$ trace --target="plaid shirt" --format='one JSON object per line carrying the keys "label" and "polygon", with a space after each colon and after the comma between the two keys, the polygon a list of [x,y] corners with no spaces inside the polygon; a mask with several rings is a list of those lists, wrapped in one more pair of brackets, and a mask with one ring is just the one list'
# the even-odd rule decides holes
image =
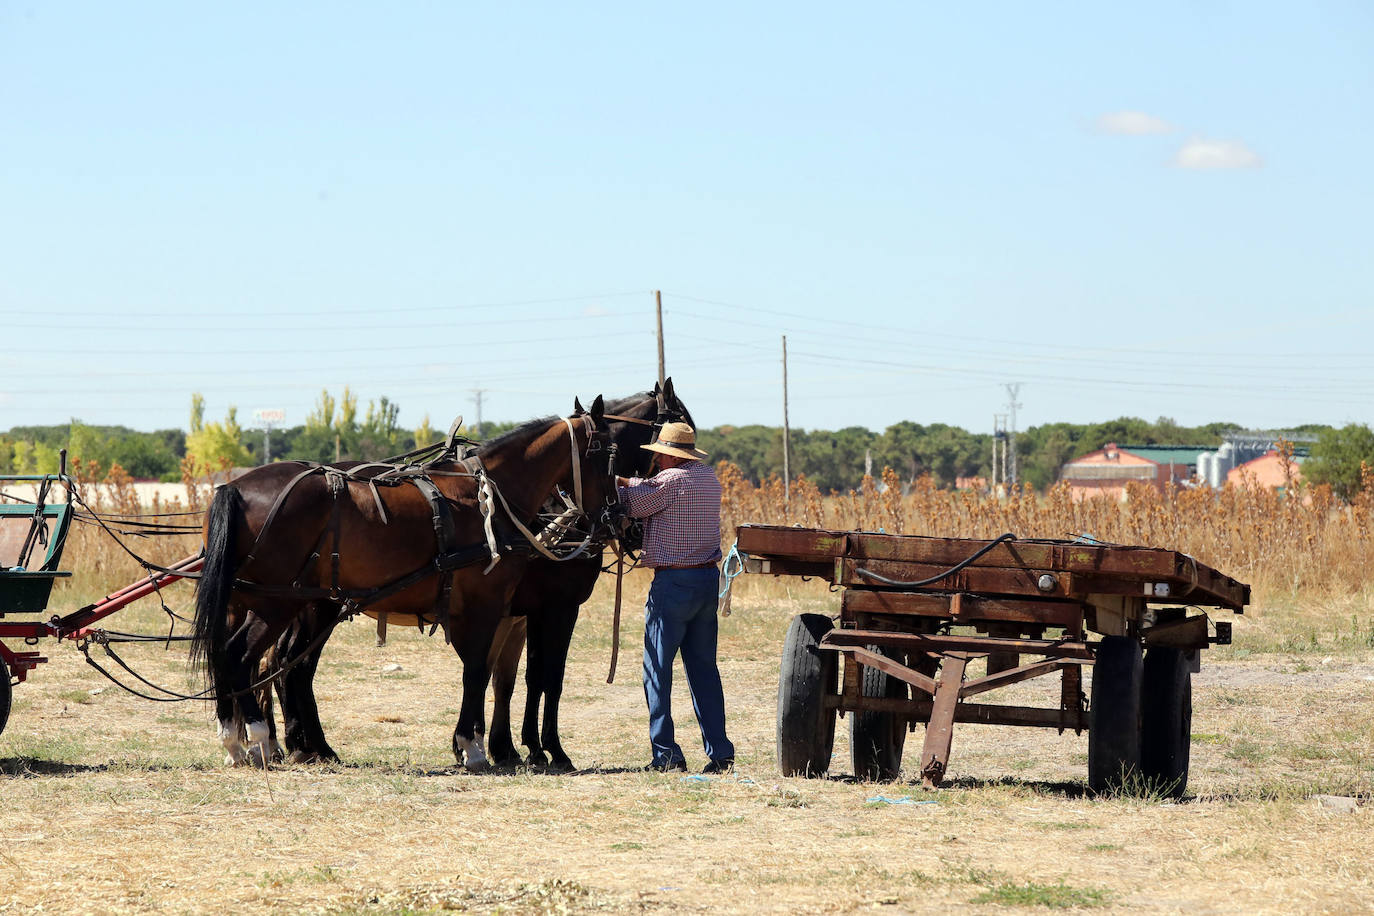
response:
{"label": "plaid shirt", "polygon": [[645,530],[641,564],[655,568],[670,566],[691,566],[721,560],[720,519],[721,487],[712,468],[700,461],[691,461],[677,467],[663,470],[649,479],[631,478],[628,485],[617,489],[631,517],[644,519]]}

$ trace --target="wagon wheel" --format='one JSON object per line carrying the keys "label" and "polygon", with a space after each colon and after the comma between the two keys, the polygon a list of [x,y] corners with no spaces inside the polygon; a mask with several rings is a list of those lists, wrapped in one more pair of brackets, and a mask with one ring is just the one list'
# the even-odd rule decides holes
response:
{"label": "wagon wheel", "polygon": [[[850,715],[850,737],[853,772],[859,778],[870,781],[889,781],[897,778],[900,768],[906,732],[905,717],[890,712],[857,711]],[[907,698],[907,688],[905,683],[874,667],[864,666],[862,670],[862,695],[866,697],[885,698]],[[887,657],[896,658],[899,653],[889,648],[869,647],[871,651],[880,651]]]}
{"label": "wagon wheel", "polygon": [[1141,758],[1141,703],[1143,672],[1141,644],[1133,638],[1107,635],[1098,646],[1094,665],[1089,723],[1089,787],[1093,792],[1100,793],[1122,790],[1130,778],[1138,778]]}
{"label": "wagon wheel", "polygon": [[12,695],[11,675],[4,658],[0,656],[0,734],[4,731],[11,711]]}
{"label": "wagon wheel", "polygon": [[777,713],[777,757],[782,775],[817,776],[828,771],[832,754],[836,712],[834,706],[826,707],[825,698],[834,693],[837,677],[837,656],[834,651],[819,649],[819,640],[834,626],[830,618],[817,614],[802,614],[793,618],[785,640],[780,671]]}
{"label": "wagon wheel", "polygon": [[1141,772],[1150,788],[1172,798],[1181,797],[1186,787],[1189,768],[1192,708],[1191,701],[1191,672],[1187,653],[1177,648],[1155,647],[1146,652],[1143,668],[1143,679],[1141,749]]}

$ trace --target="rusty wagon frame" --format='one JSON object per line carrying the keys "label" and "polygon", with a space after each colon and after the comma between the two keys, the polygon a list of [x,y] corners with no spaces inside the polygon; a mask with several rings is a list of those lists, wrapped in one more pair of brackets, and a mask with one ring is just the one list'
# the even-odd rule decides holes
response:
{"label": "rusty wagon frame", "polygon": [[[853,772],[867,779],[893,779],[900,770],[905,736],[919,724],[926,726],[918,768],[925,786],[939,787],[948,769],[955,722],[1088,731],[1088,786],[1097,793],[1140,786],[1178,797],[1187,783],[1191,718],[1191,674],[1199,669],[1202,649],[1231,641],[1231,623],[1211,620],[1205,608],[1242,613],[1251,596],[1247,586],[1177,551],[1076,541],[1017,539],[1009,534],[990,541],[744,524],[736,533],[747,573],[815,577],[841,590],[838,623],[822,614],[801,614],[792,621],[785,643],[778,687],[778,764],[785,775],[819,775],[830,770],[836,713],[848,715]],[[1007,686],[1058,674],[1057,703],[1039,707],[973,702],[974,698]],[[1085,666],[1091,667],[1091,693],[1085,693]]]}

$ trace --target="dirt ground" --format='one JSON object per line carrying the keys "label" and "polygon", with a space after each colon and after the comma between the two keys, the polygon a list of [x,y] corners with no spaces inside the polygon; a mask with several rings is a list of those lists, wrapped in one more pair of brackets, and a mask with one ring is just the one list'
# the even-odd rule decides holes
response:
{"label": "dirt ground", "polygon": [[[1202,913],[1374,911],[1374,806],[1368,805],[1374,771],[1374,649],[1249,652],[1244,619],[1237,623],[1235,647],[1210,651],[1194,681],[1193,762],[1188,796],[1180,803],[1134,798],[1095,799],[1085,792],[1087,737],[1036,729],[958,726],[947,788],[925,793],[915,779],[880,785],[851,779],[845,721],[839,724],[832,776],[823,780],[778,777],[774,745],[777,661],[788,620],[796,612],[830,610],[822,590],[744,587],[722,627],[721,662],[739,767],[725,777],[639,772],[649,756],[637,653],[643,580],[629,588],[620,671],[607,686],[611,602],[602,594],[585,608],[573,649],[564,706],[564,744],[581,770],[566,776],[519,769],[474,775],[456,768],[448,746],[458,704],[458,660],[443,641],[392,628],[390,644],[378,649],[369,620],[351,623],[327,648],[317,684],[326,728],[345,763],[332,767],[225,769],[205,704],[157,704],[131,697],[101,677],[72,646],[43,645],[51,661],[15,690],[15,710],[0,743],[0,912],[208,912],[226,909],[344,913],[664,911],[736,912],[1096,909]],[[154,681],[187,686],[183,647],[129,646],[120,653]],[[705,763],[681,677],[675,705],[680,736],[695,769]],[[151,605],[110,620],[117,628],[165,632],[165,618]],[[1005,698],[1052,703],[1052,683],[1031,682],[1008,691]],[[1350,811],[1326,806],[1320,794],[1358,799]],[[909,737],[906,766],[913,771],[920,729]]]}

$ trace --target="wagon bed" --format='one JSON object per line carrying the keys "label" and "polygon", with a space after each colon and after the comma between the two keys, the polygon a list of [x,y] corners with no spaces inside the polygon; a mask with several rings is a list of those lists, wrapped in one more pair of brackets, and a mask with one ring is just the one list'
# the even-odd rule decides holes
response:
{"label": "wagon bed", "polygon": [[[919,723],[926,726],[919,771],[926,785],[939,786],[947,769],[955,721],[1089,731],[1089,785],[1100,792],[1139,782],[1179,795],[1186,784],[1191,706],[1191,673],[1199,669],[1201,649],[1230,641],[1230,623],[1210,619],[1204,608],[1241,613],[1250,600],[1249,587],[1179,551],[1098,543],[1003,537],[993,540],[928,537],[747,524],[738,529],[738,545],[749,573],[816,577],[842,589],[837,627],[824,615],[800,615],[789,629],[780,681],[778,754],[784,773],[819,773],[829,769],[835,712],[849,714],[854,773],[873,778],[895,778],[900,767],[905,733]],[[1033,707],[970,702],[972,697],[1053,673],[1059,675],[1058,703]],[[1084,665],[1092,666],[1091,703],[1084,690]]]}

